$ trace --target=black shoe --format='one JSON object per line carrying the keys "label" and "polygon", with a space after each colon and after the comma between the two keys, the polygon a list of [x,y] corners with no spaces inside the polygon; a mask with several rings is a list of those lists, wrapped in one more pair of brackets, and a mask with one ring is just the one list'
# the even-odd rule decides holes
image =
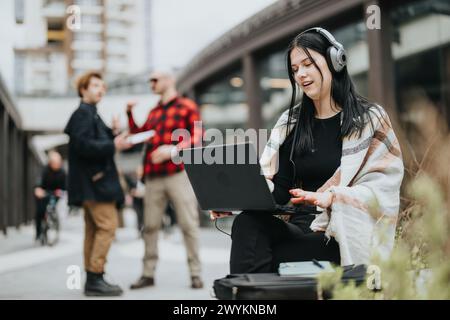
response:
{"label": "black shoe", "polygon": [[87,277],[85,286],[85,290],[84,292],[86,296],[119,296],[123,294],[123,290],[119,286],[111,284],[105,281],[103,277],[103,273],[97,273],[87,272]]}
{"label": "black shoe", "polygon": [[154,286],[154,279],[155,278],[142,276],[140,279],[138,279],[135,283],[130,286],[130,289],[137,289]]}
{"label": "black shoe", "polygon": [[192,276],[191,279],[191,288],[196,289],[200,289],[204,287],[203,283],[200,277],[198,276]]}

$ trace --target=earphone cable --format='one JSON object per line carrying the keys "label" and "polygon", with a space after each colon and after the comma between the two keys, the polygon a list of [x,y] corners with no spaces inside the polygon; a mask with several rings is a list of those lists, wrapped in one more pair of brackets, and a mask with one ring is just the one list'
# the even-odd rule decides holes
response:
{"label": "earphone cable", "polygon": [[221,232],[231,237],[231,234],[228,233],[224,231],[218,227],[218,220],[216,217],[215,222],[215,228]]}

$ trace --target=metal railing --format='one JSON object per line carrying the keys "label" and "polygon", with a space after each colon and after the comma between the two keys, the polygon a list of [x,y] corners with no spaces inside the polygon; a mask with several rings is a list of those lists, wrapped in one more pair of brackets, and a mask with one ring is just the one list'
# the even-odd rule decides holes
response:
{"label": "metal railing", "polygon": [[29,142],[31,137],[29,133],[25,132],[22,127],[22,121],[3,81],[0,76],[0,231],[7,235],[7,227],[14,227],[19,228],[22,224],[30,222],[34,218],[35,203],[33,191],[36,177],[42,165],[36,153]]}

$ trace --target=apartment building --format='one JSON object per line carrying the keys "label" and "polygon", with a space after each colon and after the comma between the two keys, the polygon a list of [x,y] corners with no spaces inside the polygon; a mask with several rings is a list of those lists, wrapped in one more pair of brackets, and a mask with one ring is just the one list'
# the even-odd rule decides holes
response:
{"label": "apartment building", "polygon": [[13,76],[12,85],[14,92],[20,96],[63,96],[73,92],[71,88],[74,79],[80,74],[89,70],[98,70],[104,73],[107,81],[111,81],[146,70],[149,63],[146,47],[147,36],[145,24],[146,14],[145,9],[152,0],[5,0],[0,6],[16,18],[1,22],[7,30],[11,30],[13,50],[13,71],[8,71],[9,77]]}

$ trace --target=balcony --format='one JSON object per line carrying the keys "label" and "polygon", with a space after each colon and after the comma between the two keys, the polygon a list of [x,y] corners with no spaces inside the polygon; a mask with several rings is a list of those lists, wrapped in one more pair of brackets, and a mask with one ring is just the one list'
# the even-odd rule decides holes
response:
{"label": "balcony", "polygon": [[112,43],[108,43],[107,48],[107,53],[113,55],[128,55],[130,48],[126,43],[122,44]]}
{"label": "balcony", "polygon": [[126,12],[120,11],[115,11],[117,10],[113,11],[107,11],[106,14],[106,20],[111,20],[123,22],[130,24],[134,22],[135,18],[135,17],[131,12],[127,11]]}
{"label": "balcony", "polygon": [[79,5],[82,15],[102,15],[104,10],[102,6],[92,5],[93,6],[85,5]]}
{"label": "balcony", "polygon": [[61,95],[66,93],[67,87],[66,88],[67,80],[66,74],[67,64],[67,60],[63,52],[36,50],[34,51],[29,51],[22,62],[23,64],[21,74],[17,76],[20,78],[22,83],[21,85],[22,89],[17,93],[21,95],[40,95],[44,94]]}
{"label": "balcony", "polygon": [[36,61],[32,61],[31,64],[30,69],[32,69],[32,73],[34,74],[37,73],[42,74],[49,73],[50,71],[51,65],[52,65],[50,61],[42,60],[34,60]]}
{"label": "balcony", "polygon": [[123,28],[115,26],[111,26],[109,25],[106,29],[106,33],[107,37],[111,38],[115,38],[124,39],[128,38],[129,34],[127,28]]}
{"label": "balcony", "polygon": [[50,19],[64,19],[66,14],[65,9],[66,11],[66,6],[64,1],[48,1],[44,6],[42,10],[42,14],[45,18]]}
{"label": "balcony", "polygon": [[102,33],[104,29],[103,24],[97,23],[92,23],[82,22],[81,27],[81,29],[76,31],[78,33],[95,33],[97,34]]}
{"label": "balcony", "polygon": [[77,41],[73,41],[71,45],[71,49],[75,51],[94,51],[98,52],[103,50],[104,46],[104,45],[103,41],[93,41],[79,40],[75,40]]}
{"label": "balcony", "polygon": [[119,62],[115,59],[115,61],[108,61],[106,69],[108,73],[121,74],[127,74],[129,69],[129,65],[127,63]]}
{"label": "balcony", "polygon": [[49,30],[47,33],[47,37],[48,41],[50,41],[63,42],[65,39],[65,31],[63,30]]}
{"label": "balcony", "polygon": [[71,63],[71,67],[74,69],[89,70],[93,69],[94,70],[99,70],[103,69],[104,65],[104,60],[99,59],[93,60],[78,59],[74,59]]}
{"label": "balcony", "polygon": [[134,7],[135,5],[135,1],[131,0],[115,0],[114,3],[116,6],[120,6],[122,8],[130,7]]}

